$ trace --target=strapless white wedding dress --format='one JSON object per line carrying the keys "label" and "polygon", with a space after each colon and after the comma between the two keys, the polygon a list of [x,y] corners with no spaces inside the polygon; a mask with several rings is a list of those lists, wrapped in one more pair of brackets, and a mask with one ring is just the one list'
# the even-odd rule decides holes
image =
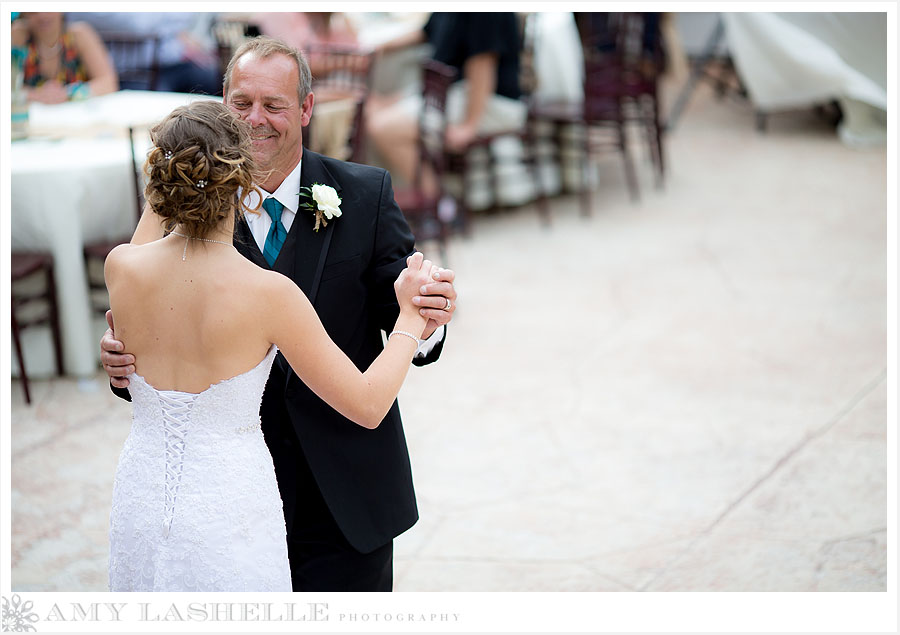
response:
{"label": "strapless white wedding dress", "polygon": [[213,385],[199,394],[156,390],[137,374],[128,376],[133,406],[133,426],[121,453],[115,479],[110,520],[109,586],[111,591],[291,591],[283,510],[272,462],[260,428],[259,411],[262,394],[277,350],[274,345],[256,368]]}

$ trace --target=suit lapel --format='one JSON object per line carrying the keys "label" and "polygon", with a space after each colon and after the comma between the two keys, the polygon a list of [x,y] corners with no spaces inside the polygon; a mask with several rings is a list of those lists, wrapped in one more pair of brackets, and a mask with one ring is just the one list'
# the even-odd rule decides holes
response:
{"label": "suit lapel", "polygon": [[[333,221],[317,232],[313,230],[315,222],[314,213],[301,205],[309,199],[298,194],[298,211],[278,258],[275,262],[275,270],[291,278],[305,293],[311,304],[315,305],[315,300],[334,228]],[[304,148],[302,162],[300,188],[309,187],[316,183],[331,185],[339,192],[337,184],[325,167],[319,155]],[[282,363],[283,355],[279,354],[278,360],[285,376],[285,390],[295,374],[285,359]]]}
{"label": "suit lapel", "polygon": [[[301,205],[310,199],[304,196],[299,198],[300,205],[289,234],[288,241],[294,233],[295,242],[293,261],[283,263],[285,270],[279,269],[281,257],[275,262],[276,269],[291,277],[306,294],[314,305],[335,224],[334,219],[317,232],[313,230],[315,223],[314,213]],[[310,187],[316,183],[332,186],[341,193],[336,181],[326,168],[319,155],[304,148],[301,172],[301,188]]]}
{"label": "suit lapel", "polygon": [[[309,198],[300,196],[298,191],[298,211],[284,244],[273,266],[269,266],[250,230],[249,225],[243,215],[235,224],[235,245],[242,254],[260,267],[277,271],[291,278],[304,292],[313,304],[314,303],[328,251],[334,226],[333,221],[317,232],[313,230],[315,222],[314,213],[302,206]],[[320,155],[304,148],[300,187],[310,187],[314,184],[319,183],[332,186],[340,194],[340,187],[322,162]]]}

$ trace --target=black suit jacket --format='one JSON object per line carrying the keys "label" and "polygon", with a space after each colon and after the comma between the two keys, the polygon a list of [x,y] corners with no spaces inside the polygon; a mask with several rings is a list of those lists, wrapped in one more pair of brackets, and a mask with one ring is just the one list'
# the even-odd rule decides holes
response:
{"label": "black suit jacket", "polygon": [[[321,183],[335,188],[341,198],[341,216],[330,220],[325,228],[313,232],[314,213],[300,207],[274,266],[269,267],[243,219],[235,224],[235,246],[244,256],[263,268],[273,269],[291,278],[308,296],[329,335],[361,371],[366,369],[383,348],[382,331],[390,332],[400,312],[392,286],[414,248],[414,238],[394,198],[389,173],[383,169],[340,161],[303,149],[300,187]],[[306,387],[279,352],[266,387],[261,408],[262,429],[271,452],[284,505],[288,533],[303,520],[302,489],[299,501],[295,482],[298,451],[303,453],[330,512],[349,543],[362,554],[375,550],[412,526],[418,518],[407,445],[396,400],[379,427],[370,431],[344,418]],[[426,358],[413,360],[417,366],[436,361],[444,344],[441,340]]]}
{"label": "black suit jacket", "polygon": [[[392,286],[414,248],[414,238],[394,198],[389,173],[382,169],[335,160],[304,149],[302,160],[301,188],[318,183],[334,187],[341,198],[341,214],[315,233],[313,213],[300,207],[273,269],[293,279],[309,298],[330,337],[361,370],[365,370],[383,349],[382,331],[390,332],[400,312]],[[288,529],[302,521],[303,500],[293,500],[291,485],[297,440],[331,513],[350,544],[363,554],[382,546],[414,524],[418,518],[407,446],[396,400],[378,428],[370,431],[344,418],[305,387],[280,353],[266,388],[261,413],[263,431],[271,450],[284,502]],[[243,220],[236,225],[236,247],[257,265],[269,268]],[[419,365],[436,360],[443,343],[439,343],[426,359],[414,361]]]}

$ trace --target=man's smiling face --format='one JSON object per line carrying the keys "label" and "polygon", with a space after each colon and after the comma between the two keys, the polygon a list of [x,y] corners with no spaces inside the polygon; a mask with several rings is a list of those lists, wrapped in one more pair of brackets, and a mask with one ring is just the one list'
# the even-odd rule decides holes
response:
{"label": "man's smiling face", "polygon": [[[261,186],[268,191],[273,191],[293,169],[302,158],[302,126],[307,124],[312,110],[312,97],[310,93],[301,105],[298,93],[299,76],[297,66],[294,60],[282,54],[276,54],[261,59],[254,53],[248,53],[240,58],[234,68],[225,101],[226,105],[242,119],[250,123],[254,157],[260,169],[267,174]],[[270,189],[267,184],[276,186]]]}

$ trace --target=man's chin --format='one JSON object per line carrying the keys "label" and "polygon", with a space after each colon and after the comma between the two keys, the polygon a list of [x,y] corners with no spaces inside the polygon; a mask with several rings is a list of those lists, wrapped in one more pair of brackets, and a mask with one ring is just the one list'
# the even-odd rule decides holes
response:
{"label": "man's chin", "polygon": [[273,154],[271,139],[251,140],[251,154],[256,162],[261,165],[268,163],[271,159]]}

